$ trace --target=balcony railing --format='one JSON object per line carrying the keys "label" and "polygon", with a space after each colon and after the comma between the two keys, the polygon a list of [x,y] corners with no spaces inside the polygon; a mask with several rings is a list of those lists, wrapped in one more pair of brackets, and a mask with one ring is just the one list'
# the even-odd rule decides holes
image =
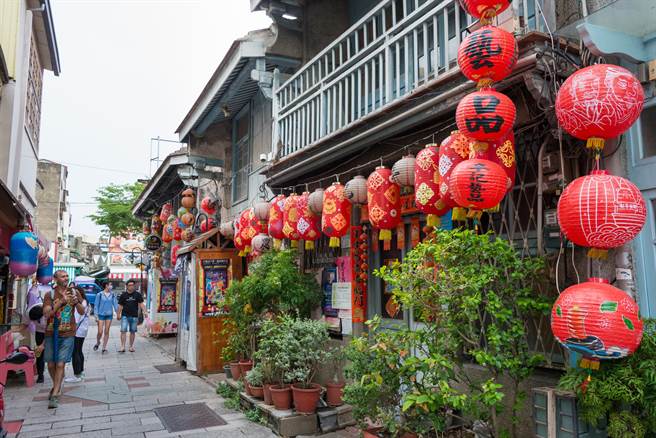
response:
{"label": "balcony railing", "polygon": [[[456,68],[457,49],[472,19],[462,8],[457,0],[384,0],[316,56],[276,90],[274,116],[278,124],[278,135],[283,148],[279,153],[283,158],[347,127],[363,117],[381,111],[414,90]],[[542,0],[513,0],[514,11],[520,16],[523,28],[543,30],[544,24],[540,15]]]}

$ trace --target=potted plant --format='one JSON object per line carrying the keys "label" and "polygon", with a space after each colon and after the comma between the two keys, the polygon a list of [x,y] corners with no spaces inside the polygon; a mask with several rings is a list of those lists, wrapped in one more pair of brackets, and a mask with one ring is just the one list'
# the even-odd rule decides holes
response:
{"label": "potted plant", "polygon": [[256,398],[263,399],[263,384],[262,382],[263,376],[261,367],[258,364],[249,371],[247,372],[246,379],[246,384],[250,391],[250,395]]}
{"label": "potted plant", "polygon": [[315,412],[322,388],[319,384],[312,382],[319,365],[325,361],[329,337],[326,324],[321,321],[300,318],[289,320],[285,327],[290,333],[291,340],[287,346],[291,356],[292,368],[287,372],[288,379],[295,382],[292,386],[293,399],[296,411],[305,414],[311,414]]}
{"label": "potted plant", "polygon": [[272,395],[270,389],[273,384],[275,380],[275,370],[271,360],[263,359],[258,364],[262,372],[263,396],[265,405],[273,405]]}
{"label": "potted plant", "polygon": [[[256,359],[261,366],[263,374],[265,403],[274,405],[275,409],[286,410],[291,408],[292,397],[287,374],[291,366],[291,357],[288,346],[292,340],[290,336],[290,331],[284,327],[289,324],[289,318],[264,319],[260,328],[258,349],[255,354]],[[267,393],[271,399],[267,401]]]}
{"label": "potted plant", "polygon": [[343,403],[343,390],[345,386],[345,381],[341,377],[344,360],[344,350],[341,346],[337,346],[328,351],[326,361],[330,368],[332,376],[331,381],[326,383],[326,401],[329,406],[334,407],[341,406]]}

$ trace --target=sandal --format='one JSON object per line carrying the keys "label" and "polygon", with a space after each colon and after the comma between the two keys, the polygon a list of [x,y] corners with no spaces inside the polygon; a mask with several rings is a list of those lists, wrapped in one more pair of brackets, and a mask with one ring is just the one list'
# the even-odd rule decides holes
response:
{"label": "sandal", "polygon": [[129,349],[129,353],[130,352],[134,353],[135,351],[136,350],[132,347],[130,347]]}
{"label": "sandal", "polygon": [[97,351],[99,349],[99,345],[101,344],[95,344],[93,348],[94,351]]}
{"label": "sandal", "polygon": [[125,349],[120,349],[122,350],[118,350],[118,353],[125,353]]}
{"label": "sandal", "polygon": [[101,353],[102,354],[104,354],[109,350],[103,349]]}

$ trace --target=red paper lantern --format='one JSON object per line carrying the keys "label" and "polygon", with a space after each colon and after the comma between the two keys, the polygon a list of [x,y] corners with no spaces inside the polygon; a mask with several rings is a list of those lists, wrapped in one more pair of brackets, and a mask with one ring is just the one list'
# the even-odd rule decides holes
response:
{"label": "red paper lantern", "polygon": [[461,207],[479,210],[490,209],[497,206],[505,195],[507,186],[507,177],[505,172],[498,164],[488,160],[478,159],[472,159],[462,162],[455,167],[450,177],[450,188],[454,201]]}
{"label": "red paper lantern", "polygon": [[211,196],[205,196],[201,201],[201,209],[208,215],[212,216],[216,214],[218,204],[217,199]]}
{"label": "red paper lantern", "polygon": [[287,197],[284,204],[283,213],[283,218],[284,222],[283,227],[283,233],[285,237],[291,240],[292,247],[297,247],[297,241],[300,240],[300,234],[297,229],[297,223],[300,217],[300,213],[298,207],[298,194],[293,193]]}
{"label": "red paper lantern", "polygon": [[568,78],[561,87],[558,93],[556,101],[556,114],[559,122],[563,129],[576,138],[587,140],[587,147],[599,150],[603,148],[605,139],[616,137],[628,130],[640,115],[644,104],[644,93],[641,84],[628,70],[615,65],[597,64],[579,70]]}
{"label": "red paper lantern", "polygon": [[305,192],[297,198],[297,206],[300,216],[296,224],[296,228],[299,234],[301,239],[305,241],[305,249],[314,249],[315,245],[314,242],[320,238],[321,234],[321,228],[320,217],[312,212],[309,206],[309,192]]}
{"label": "red paper lantern", "polygon": [[346,197],[344,191],[344,186],[336,182],[324,191],[322,215],[321,220],[322,232],[330,238],[329,247],[340,247],[340,238],[348,234],[351,218],[351,203]]}
{"label": "red paper lantern", "polygon": [[512,34],[502,29],[492,26],[485,26],[466,37],[462,42],[458,50],[458,65],[465,76],[472,81],[477,82],[479,87],[488,86],[493,82],[503,80],[511,73],[517,62],[518,52],[516,41]]}
{"label": "red paper lantern", "polygon": [[217,224],[216,220],[214,218],[210,218],[202,221],[200,225],[201,232],[206,232],[214,228],[216,228]]}
{"label": "red paper lantern", "polygon": [[234,234],[233,241],[235,248],[239,250],[239,256],[245,256],[245,245],[241,233],[240,216],[236,218],[233,222]]}
{"label": "red paper lantern", "polygon": [[479,143],[474,146],[470,152],[470,158],[479,158],[488,160],[499,164],[504,170],[508,178],[507,187],[507,191],[511,190],[514,185],[516,174],[516,160],[514,144],[515,140],[513,131],[511,130],[504,139],[494,143]]}
{"label": "red paper lantern", "polygon": [[260,227],[259,222],[255,216],[252,207],[246,209],[240,214],[239,221],[239,235],[241,239],[241,243],[243,246],[243,255],[248,255],[251,251],[251,244],[252,240],[260,231]]}
{"label": "red paper lantern", "polygon": [[559,200],[557,210],[558,220],[562,231],[566,237],[576,245],[604,250],[621,246],[633,239],[640,231],[644,225],[646,218],[646,206],[639,189],[627,179],[609,174],[604,170],[596,170],[589,175],[577,178],[565,188]]}
{"label": "red paper lantern", "polygon": [[505,95],[491,89],[484,89],[468,94],[459,103],[456,112],[456,120],[459,131],[469,138],[479,141],[494,141],[502,138],[512,129],[516,115],[516,109],[512,100]]}
{"label": "red paper lantern", "polygon": [[602,359],[619,359],[632,354],[638,347],[641,341],[643,330],[643,323],[640,319],[638,306],[632,298],[621,290],[609,285],[607,280],[592,278],[586,282],[569,287],[558,297],[552,309],[551,325],[554,336],[565,347],[589,358]]}
{"label": "red paper lantern", "polygon": [[451,208],[457,205],[451,194],[450,187],[450,177],[454,169],[458,164],[467,159],[469,153],[470,145],[469,147],[470,140],[458,130],[451,132],[450,136],[443,140],[439,148],[439,190],[440,198],[447,207]]}
{"label": "red paper lantern", "polygon": [[173,240],[177,241],[182,240],[182,233],[183,229],[179,227],[175,226],[173,230]]}
{"label": "red paper lantern", "polygon": [[172,208],[173,208],[171,203],[165,203],[162,207],[159,218],[160,218],[161,222],[164,223],[168,221],[168,219],[172,212]]}
{"label": "red paper lantern", "polygon": [[162,233],[162,238],[163,242],[168,243],[170,243],[173,239],[173,232],[174,232],[172,224],[168,224],[164,226]]}
{"label": "red paper lantern", "polygon": [[427,223],[429,226],[436,227],[440,224],[439,217],[445,214],[449,211],[450,207],[441,199],[439,187],[440,176],[439,169],[439,149],[436,144],[429,144],[417,154],[414,165],[414,180],[415,202],[418,209],[427,215]]}
{"label": "red paper lantern", "polygon": [[401,218],[401,208],[400,189],[399,185],[391,181],[391,170],[381,165],[371,174],[367,180],[368,210],[369,220],[373,227],[379,229],[379,239],[386,241],[391,240],[392,236],[391,230],[396,228]]}
{"label": "red paper lantern", "polygon": [[282,240],[287,236],[283,233],[284,223],[284,206],[286,197],[284,195],[280,194],[273,199],[270,203],[268,225],[268,234],[274,238],[274,246],[279,247]]}
{"label": "red paper lantern", "polygon": [[487,25],[491,20],[510,6],[512,0],[462,0],[463,5],[469,14],[479,19]]}

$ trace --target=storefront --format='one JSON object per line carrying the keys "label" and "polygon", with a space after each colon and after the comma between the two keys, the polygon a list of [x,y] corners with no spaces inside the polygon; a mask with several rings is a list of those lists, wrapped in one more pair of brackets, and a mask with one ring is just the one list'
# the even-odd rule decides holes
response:
{"label": "storefront", "polygon": [[174,334],[178,333],[178,310],[180,305],[179,292],[179,288],[180,282],[178,277],[171,275],[166,276],[159,268],[155,268],[148,271],[147,292],[145,296],[146,305],[148,309],[151,322],[147,327],[147,333],[151,335]]}

